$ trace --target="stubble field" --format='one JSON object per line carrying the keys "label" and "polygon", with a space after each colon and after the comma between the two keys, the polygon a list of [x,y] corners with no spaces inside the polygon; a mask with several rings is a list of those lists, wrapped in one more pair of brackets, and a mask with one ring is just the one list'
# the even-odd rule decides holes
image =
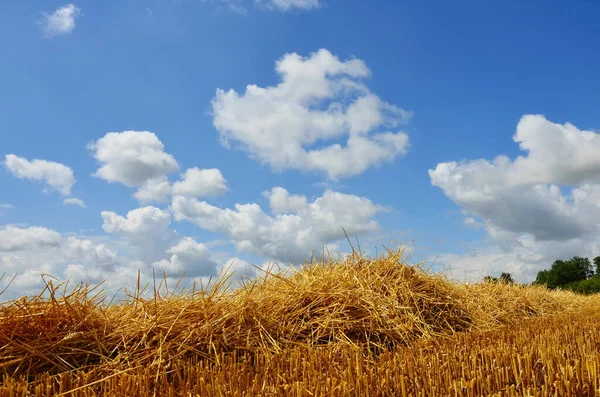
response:
{"label": "stubble field", "polygon": [[402,248],[376,258],[368,258],[356,252],[344,261],[316,261],[296,271],[270,272],[235,289],[227,288],[227,275],[219,279],[208,288],[197,291],[168,291],[164,285],[152,286],[150,297],[140,287],[124,302],[108,306],[100,290],[82,284],[67,290],[50,282],[42,295],[4,303],[0,307],[0,396],[422,396],[593,396],[600,393],[600,298],[530,286],[488,283],[458,284],[404,263]]}

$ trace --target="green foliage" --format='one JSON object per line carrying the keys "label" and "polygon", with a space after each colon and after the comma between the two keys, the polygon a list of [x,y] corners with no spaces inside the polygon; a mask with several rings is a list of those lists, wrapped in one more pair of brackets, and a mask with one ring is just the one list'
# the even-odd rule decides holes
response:
{"label": "green foliage", "polygon": [[485,276],[484,278],[484,282],[489,283],[497,283],[510,284],[514,284],[514,281],[510,273],[502,272],[499,278],[489,276]]}
{"label": "green foliage", "polygon": [[589,294],[600,293],[600,277],[595,276],[591,278],[586,280],[584,280],[568,284],[565,288],[575,292],[583,294]]}
{"label": "green foliage", "polygon": [[534,282],[534,284],[546,285],[548,284],[548,280],[549,270],[543,270],[539,272],[538,273],[536,279]]}
{"label": "green foliage", "polygon": [[571,290],[578,293],[587,294],[596,293],[600,292],[600,256],[594,258],[593,262],[595,266],[596,274],[594,275],[593,267],[589,259],[576,256],[571,259],[566,261],[562,260],[556,260],[552,265],[550,269],[543,270],[538,273],[534,284],[546,285],[547,287],[552,289],[559,288]]}

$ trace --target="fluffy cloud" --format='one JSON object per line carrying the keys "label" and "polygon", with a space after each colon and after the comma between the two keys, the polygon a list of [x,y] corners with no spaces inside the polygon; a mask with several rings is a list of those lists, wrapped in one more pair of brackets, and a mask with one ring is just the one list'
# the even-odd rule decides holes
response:
{"label": "fluffy cloud", "polygon": [[506,182],[513,185],[550,183],[564,185],[576,185],[584,183],[600,183],[600,134],[592,131],[580,130],[570,123],[562,125],[550,122],[540,115],[526,115],[520,120],[513,140],[518,143],[521,150],[528,152],[527,156],[520,156],[516,158],[506,174]]}
{"label": "fluffy cloud", "polygon": [[[205,202],[182,196],[175,196],[172,200],[171,209],[177,221],[186,220],[194,223],[204,229],[225,234],[232,240],[238,250],[254,253],[285,262],[300,263],[309,258],[312,250],[318,251],[325,243],[332,243],[345,237],[342,228],[349,234],[357,234],[375,231],[379,229],[378,223],[372,219],[382,208],[374,204],[368,199],[329,190],[310,204],[304,196],[291,195],[283,188],[277,187],[263,194],[269,199],[271,210],[275,216],[271,216],[265,213],[258,204],[235,204],[235,210],[217,208]],[[335,244],[331,244],[331,248],[336,248]]]}
{"label": "fluffy cloud", "polygon": [[[433,185],[441,188],[448,197],[458,204],[468,213],[492,223],[501,229],[511,232],[530,234],[539,240],[558,240],[583,237],[587,233],[598,231],[598,218],[589,213],[600,215],[593,199],[597,193],[595,182],[600,174],[600,161],[589,153],[589,147],[593,147],[600,142],[600,135],[587,131],[581,131],[569,124],[562,126],[549,122],[541,116],[524,116],[519,123],[516,135],[512,138],[530,153],[527,157],[519,157],[513,161],[505,156],[498,156],[492,161],[482,159],[471,161],[439,163],[429,174]],[[571,184],[589,182],[573,191],[570,197],[562,194],[559,184]],[[565,164],[561,169],[559,162]],[[571,153],[563,157],[564,152]]]}
{"label": "fluffy cloud", "polygon": [[[217,275],[222,266],[213,258],[207,246],[188,237],[179,238],[174,230],[169,228],[170,214],[153,207],[144,207],[129,212],[126,218],[110,212],[103,213],[105,231],[114,237],[110,238],[103,237],[100,243],[97,237],[84,238],[63,235],[53,230],[36,226],[25,228],[8,225],[0,230],[0,292],[14,276],[16,276],[8,291],[0,297],[0,301],[39,293],[43,287],[42,273],[63,281],[70,280],[71,285],[82,282],[95,284],[104,281],[102,288],[109,297],[121,290],[119,297],[124,297],[122,287],[130,290],[136,286],[138,271],[143,285],[153,282],[152,269],[168,272],[168,284],[172,287],[186,269],[186,276],[182,281],[181,288],[187,288],[195,281],[203,281],[204,286]],[[162,279],[160,271],[157,276]]]}
{"label": "fluffy cloud", "polygon": [[171,193],[171,186],[166,176],[161,176],[156,178],[148,180],[137,190],[134,196],[140,203],[144,204],[148,204],[152,202],[159,202],[163,203],[168,201],[168,197]]}
{"label": "fluffy cloud", "polygon": [[257,5],[265,7],[272,10],[287,11],[294,9],[306,10],[319,8],[321,4],[320,0],[254,0]]}
{"label": "fluffy cloud", "polygon": [[[221,142],[228,148],[233,141],[248,152],[252,157],[270,165],[276,172],[288,169],[323,172],[332,180],[356,175],[383,162],[390,162],[407,151],[410,142],[406,133],[389,131],[410,118],[410,113],[396,106],[383,101],[360,81],[371,74],[363,60],[355,59],[341,61],[324,48],[306,58],[294,53],[284,55],[276,64],[276,70],[282,80],[278,85],[264,88],[248,84],[245,93],[239,94],[233,90],[225,91],[219,88],[212,102],[213,122],[220,134]],[[319,147],[314,145],[347,136],[346,146],[336,143]]]}
{"label": "fluffy cloud", "polygon": [[10,225],[0,229],[0,252],[7,252],[35,248],[45,246],[56,246],[60,244],[62,239],[61,234],[48,228],[34,226],[26,228],[15,227]]}
{"label": "fluffy cloud", "polygon": [[195,167],[189,169],[183,174],[181,176],[182,180],[174,183],[172,189],[172,193],[175,195],[192,196],[214,196],[223,194],[227,192],[226,180],[218,169],[199,169]]}
{"label": "fluffy cloud", "polygon": [[67,198],[63,200],[63,204],[68,205],[73,205],[78,206],[83,208],[87,208],[87,207],[84,201],[80,199],[76,198]]}
{"label": "fluffy cloud", "polygon": [[99,268],[105,270],[110,270],[114,269],[114,266],[119,263],[119,260],[116,252],[108,248],[103,244],[96,245],[90,240],[84,240],[74,237],[68,237],[64,248],[64,252],[67,258],[72,261],[76,261],[93,264],[94,268]]}
{"label": "fluffy cloud", "polygon": [[512,161],[506,156],[498,156],[492,161],[482,159],[470,161],[439,163],[429,174],[433,185],[441,188],[447,196],[462,208],[463,213],[470,215],[468,223],[472,225],[479,223],[472,217],[480,218],[491,241],[485,255],[455,256],[450,257],[455,264],[460,260],[466,267],[475,266],[476,260],[470,262],[469,258],[476,257],[482,263],[499,263],[512,264],[516,273],[531,279],[540,268],[547,267],[557,258],[567,259],[574,255],[594,255],[599,254],[597,241],[600,237],[600,159],[593,154],[600,151],[600,135],[591,131],[580,130],[570,124],[561,125],[553,123],[538,115],[526,115],[520,121],[513,139],[527,154]]}
{"label": "fluffy cloud", "polygon": [[40,292],[43,285],[41,274],[48,274],[54,276],[60,276],[79,269],[79,275],[86,273],[99,275],[95,278],[87,277],[75,281],[101,281],[98,277],[124,283],[130,281],[112,276],[123,266],[124,258],[118,256],[116,252],[110,249],[103,244],[95,244],[91,240],[72,237],[66,238],[56,231],[44,227],[34,226],[25,228],[12,226],[7,226],[0,230],[0,268],[7,276],[0,283],[0,290],[4,288],[14,274],[16,277],[6,295],[2,295],[2,299],[9,299],[26,294],[36,294]]}
{"label": "fluffy cloud", "polygon": [[170,195],[175,194],[187,196],[211,196],[223,194],[227,191],[226,180],[218,169],[201,169],[194,167],[186,170],[181,176],[181,180],[171,185],[167,176],[180,168],[173,155],[164,152],[164,146],[155,134],[147,131],[125,131],[120,133],[110,132],[102,138],[88,146],[101,166],[93,175],[109,182],[117,182],[127,186],[139,188],[133,195],[141,204],[145,205],[154,202],[167,202]]}
{"label": "fluffy cloud", "polygon": [[177,237],[177,233],[170,228],[171,218],[169,213],[153,206],[147,206],[129,211],[125,217],[119,215],[110,211],[103,211],[101,214],[103,221],[103,230],[126,241],[133,249],[132,255],[139,258],[148,264],[161,260],[164,256],[166,251],[174,242]]}
{"label": "fluffy cloud", "polygon": [[172,155],[164,152],[164,146],[154,133],[146,131],[125,131],[120,133],[113,132],[107,133],[104,137],[89,145],[89,149],[93,151],[94,158],[102,165],[93,175],[109,182],[118,182],[130,187],[142,187],[149,181],[163,177],[180,168]]}
{"label": "fluffy cloud", "polygon": [[79,8],[72,4],[68,4],[57,9],[51,14],[43,13],[43,17],[41,23],[42,32],[46,38],[50,38],[61,35],[70,34],[74,29],[76,25],[75,22],[75,18],[79,16],[81,12]]}
{"label": "fluffy cloud", "polygon": [[183,237],[178,243],[167,250],[167,253],[171,254],[170,259],[164,259],[153,264],[155,268],[162,270],[169,274],[175,274],[180,275],[185,270],[187,276],[194,276],[198,277],[207,276],[216,276],[218,265],[211,257],[210,251],[204,244],[196,242],[193,238]]}
{"label": "fluffy cloud", "polygon": [[63,195],[69,195],[72,187],[75,182],[75,179],[71,168],[60,163],[45,160],[35,159],[32,161],[17,156],[13,154],[9,154],[5,156],[4,166],[14,175],[19,178],[40,181],[46,183],[50,188],[58,190]]}
{"label": "fluffy cloud", "polygon": [[560,241],[537,241],[530,235],[524,234],[515,236],[513,234],[509,240],[506,233],[500,241],[492,240],[493,244],[488,244],[484,246],[470,250],[464,254],[442,254],[429,258],[430,263],[435,262],[444,273],[459,281],[480,281],[486,275],[498,276],[503,272],[509,272],[518,282],[532,282],[540,270],[549,268],[556,259],[569,259],[576,255],[591,258],[600,255],[600,244],[596,237],[589,236],[585,238]]}

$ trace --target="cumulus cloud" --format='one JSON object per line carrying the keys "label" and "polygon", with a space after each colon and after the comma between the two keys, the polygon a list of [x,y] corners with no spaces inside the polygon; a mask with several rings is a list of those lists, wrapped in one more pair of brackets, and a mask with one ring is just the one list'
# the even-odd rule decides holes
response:
{"label": "cumulus cloud", "polygon": [[172,189],[172,193],[175,195],[192,196],[212,196],[221,195],[227,192],[226,180],[218,169],[198,169],[197,166],[189,169],[183,174],[181,176],[182,180],[174,183]]}
{"label": "cumulus cloud", "polygon": [[[107,278],[119,271],[118,266],[123,266],[124,259],[115,252],[103,244],[97,244],[88,239],[84,239],[71,236],[66,238],[54,230],[37,226],[33,226],[25,228],[8,225],[0,230],[0,269],[9,276],[0,281],[0,290],[4,288],[14,274],[16,278],[5,295],[0,296],[1,300],[15,298],[24,294],[38,294],[44,285],[40,274],[47,274],[59,277],[75,269],[79,269],[79,274],[86,272],[90,274],[94,273]],[[87,277],[77,281],[102,281]],[[127,282],[121,278],[112,277],[112,281],[121,282]]]}
{"label": "cumulus cloud", "polygon": [[129,211],[125,217],[110,211],[102,211],[101,214],[103,221],[103,230],[108,233],[122,239],[130,245],[133,251],[131,254],[136,257],[149,264],[162,259],[167,249],[173,244],[177,237],[177,233],[170,228],[171,219],[171,215],[167,212],[152,206],[147,206]]}
{"label": "cumulus cloud", "polygon": [[446,195],[462,207],[469,213],[483,219],[489,220],[502,229],[513,232],[525,232],[530,233],[540,240],[558,240],[579,237],[593,230],[595,224],[584,214],[579,212],[577,208],[567,202],[557,185],[508,185],[503,181],[509,164],[505,160],[497,158],[493,163],[484,160],[462,163],[451,162],[438,164],[435,170],[430,170],[431,182],[442,189]]}
{"label": "cumulus cloud", "polygon": [[186,276],[194,277],[211,276],[216,276],[218,265],[211,257],[210,250],[202,243],[197,243],[194,239],[187,237],[183,237],[178,243],[167,250],[167,253],[171,255],[169,259],[163,259],[153,264],[154,267],[173,275],[179,275],[186,271]]}
{"label": "cumulus cloud", "polygon": [[519,156],[513,162],[506,175],[507,184],[517,185],[528,184],[544,184],[549,183],[563,185],[576,185],[584,183],[600,183],[600,134],[589,130],[581,130],[568,122],[563,125],[550,122],[540,115],[526,115],[520,120],[513,140],[518,143],[521,150],[528,152],[527,156]]}
{"label": "cumulus cloud", "polygon": [[159,270],[158,277],[162,280],[162,271],[166,271],[168,284],[173,286],[186,269],[186,275],[182,281],[181,288],[189,288],[194,281],[202,280],[204,286],[217,275],[222,266],[213,257],[207,246],[188,237],[179,237],[175,231],[169,228],[170,215],[156,208],[146,207],[130,211],[125,218],[110,212],[103,213],[105,230],[112,237],[86,237],[64,236],[53,230],[37,226],[25,228],[8,225],[0,229],[0,277],[4,272],[8,277],[0,278],[0,291],[16,275],[8,291],[0,297],[0,301],[17,298],[24,295],[38,294],[43,289],[43,281],[40,275],[45,274],[63,281],[70,280],[71,285],[81,282],[95,284],[104,281],[102,288],[109,297],[121,290],[119,297],[124,297],[122,287],[129,289],[135,288],[139,271],[142,285],[153,282],[152,269]]}
{"label": "cumulus cloud", "polygon": [[[439,163],[436,168],[429,171],[432,184],[442,189],[447,196],[462,208],[463,213],[482,219],[490,244],[486,255],[476,255],[482,262],[494,265],[494,261],[512,263],[515,271],[530,279],[543,267],[547,267],[557,258],[568,259],[571,255],[599,254],[597,242],[600,237],[600,160],[593,154],[600,151],[600,135],[591,131],[581,130],[569,123],[561,125],[550,122],[540,115],[526,115],[520,119],[514,139],[527,154],[512,160],[501,154],[491,161],[482,159],[468,161]],[[461,259],[465,263],[477,263],[464,256],[450,258],[455,262]]]}
{"label": "cumulus cloud", "polygon": [[177,196],[172,198],[171,209],[177,221],[187,220],[206,230],[226,234],[240,251],[245,251],[265,256],[272,259],[299,264],[309,258],[312,250],[319,251],[326,243],[335,251],[335,241],[345,238],[343,227],[349,235],[372,232],[379,229],[378,223],[372,219],[382,208],[374,204],[366,198],[350,195],[328,190],[320,197],[309,203],[305,196],[291,195],[280,186],[264,193],[268,199],[274,216],[267,215],[258,204],[236,204],[234,209],[222,209],[196,199]]}
{"label": "cumulus cloud", "polygon": [[261,6],[271,10],[285,11],[289,11],[295,9],[306,10],[319,8],[323,4],[321,4],[320,0],[255,0],[255,3],[259,6]]}
{"label": "cumulus cloud", "polygon": [[119,260],[116,252],[108,248],[103,244],[95,244],[91,241],[86,239],[81,239],[74,237],[67,237],[64,249],[65,255],[72,261],[78,261],[93,264],[95,268],[98,268],[106,270],[112,270]]}
{"label": "cumulus cloud", "polygon": [[[249,84],[242,95],[231,89],[227,91],[219,89],[212,101],[213,123],[219,132],[222,145],[228,148],[232,142],[247,151],[251,157],[269,165],[276,171],[291,169],[325,173],[330,180],[358,175],[371,167],[390,162],[408,151],[409,139],[406,133],[389,131],[408,120],[411,113],[382,100],[365,86],[362,80],[370,76],[370,71],[362,60],[356,58],[342,61],[324,48],[306,58],[295,53],[287,54],[276,62],[276,70],[282,81],[277,85],[264,88]],[[345,145],[326,142],[338,139],[348,136]]]}
{"label": "cumulus cloud", "polygon": [[92,175],[110,182],[117,182],[130,187],[142,187],[148,182],[165,176],[179,169],[179,165],[172,155],[164,152],[164,146],[154,133],[146,131],[125,131],[120,133],[110,132],[96,142],[91,143],[88,147],[93,151],[93,156],[102,166]]}
{"label": "cumulus cloud", "polygon": [[51,14],[43,13],[43,17],[41,22],[41,26],[44,37],[51,38],[61,35],[70,34],[74,29],[76,25],[75,20],[81,13],[79,8],[72,4],[67,4],[66,6],[60,7]]}
{"label": "cumulus cloud", "polygon": [[493,244],[487,244],[481,247],[469,250],[466,254],[442,254],[429,258],[430,263],[435,262],[444,273],[459,281],[481,281],[483,277],[489,275],[497,277],[503,272],[509,272],[517,282],[533,282],[539,270],[548,269],[555,260],[560,259],[566,260],[576,256],[591,258],[600,255],[600,244],[595,236],[590,236],[580,239],[575,239],[560,241],[536,241],[531,235],[523,234],[510,239],[492,240]]}
{"label": "cumulus cloud", "polygon": [[[503,230],[520,233],[529,233],[539,240],[558,240],[576,238],[598,230],[598,218],[590,217],[590,211],[598,213],[590,199],[594,196],[595,184],[600,174],[600,161],[589,153],[588,148],[600,141],[600,135],[587,131],[581,131],[569,124],[562,126],[549,122],[542,116],[528,116],[522,117],[513,140],[520,143],[521,148],[530,151],[527,157],[520,156],[513,161],[501,154],[492,161],[483,159],[468,161],[439,163],[429,174],[433,185],[441,188],[445,194],[469,213],[492,223]],[[559,185],[588,182],[587,187],[576,188],[570,197],[563,194]],[[571,153],[563,157],[564,152]],[[559,162],[565,165],[561,169]],[[575,196],[578,201],[573,203]]]}
{"label": "cumulus cloud", "polygon": [[120,183],[126,186],[138,188],[134,196],[141,204],[145,205],[155,202],[163,203],[168,201],[170,195],[175,194],[187,196],[213,196],[223,194],[227,192],[226,180],[218,169],[200,169],[196,167],[190,168],[181,174],[181,180],[177,181],[172,185],[168,177],[173,172],[179,170],[179,165],[173,156],[164,151],[164,146],[154,133],[146,131],[125,131],[120,133],[110,132],[97,141],[87,145],[101,166],[93,175],[106,181]]}
{"label": "cumulus cloud", "polygon": [[66,198],[63,200],[63,204],[68,205],[73,205],[78,206],[82,208],[87,208],[87,207],[84,201],[78,198],[74,198],[72,197],[70,198]]}
{"label": "cumulus cloud", "polygon": [[168,197],[171,193],[171,185],[166,176],[161,176],[156,178],[148,180],[134,193],[134,197],[142,204],[148,204],[152,202],[159,202],[163,203],[168,201]]}
{"label": "cumulus cloud", "polygon": [[31,161],[13,154],[9,154],[5,156],[4,166],[14,175],[19,178],[39,181],[43,182],[51,188],[58,190],[61,195],[69,195],[72,187],[75,182],[74,174],[71,168],[63,164],[45,160],[35,159]]}
{"label": "cumulus cloud", "polygon": [[7,252],[27,249],[45,246],[55,246],[59,245],[62,239],[61,234],[48,228],[34,226],[26,228],[22,228],[9,225],[1,229],[0,230],[0,251]]}

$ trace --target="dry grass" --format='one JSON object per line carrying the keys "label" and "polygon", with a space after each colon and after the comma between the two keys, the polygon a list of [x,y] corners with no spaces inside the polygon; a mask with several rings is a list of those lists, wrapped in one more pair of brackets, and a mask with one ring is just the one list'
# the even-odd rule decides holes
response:
{"label": "dry grass", "polygon": [[[404,263],[401,248],[378,258],[366,258],[356,252],[343,263],[331,261],[306,265],[299,271],[269,273],[233,291],[227,290],[227,276],[220,278],[208,289],[178,293],[155,289],[153,298],[144,298],[139,287],[126,303],[108,306],[90,286],[80,285],[68,291],[48,282],[46,294],[5,303],[0,309],[0,396],[48,396],[69,392],[70,396],[115,395],[134,396],[163,395],[238,396],[329,395],[490,395],[501,392],[505,395],[550,395],[569,388],[576,394],[598,392],[599,365],[597,341],[600,334],[600,299],[537,287],[494,284],[459,285]],[[525,319],[544,315],[542,322]],[[577,311],[586,306],[587,314]]]}

